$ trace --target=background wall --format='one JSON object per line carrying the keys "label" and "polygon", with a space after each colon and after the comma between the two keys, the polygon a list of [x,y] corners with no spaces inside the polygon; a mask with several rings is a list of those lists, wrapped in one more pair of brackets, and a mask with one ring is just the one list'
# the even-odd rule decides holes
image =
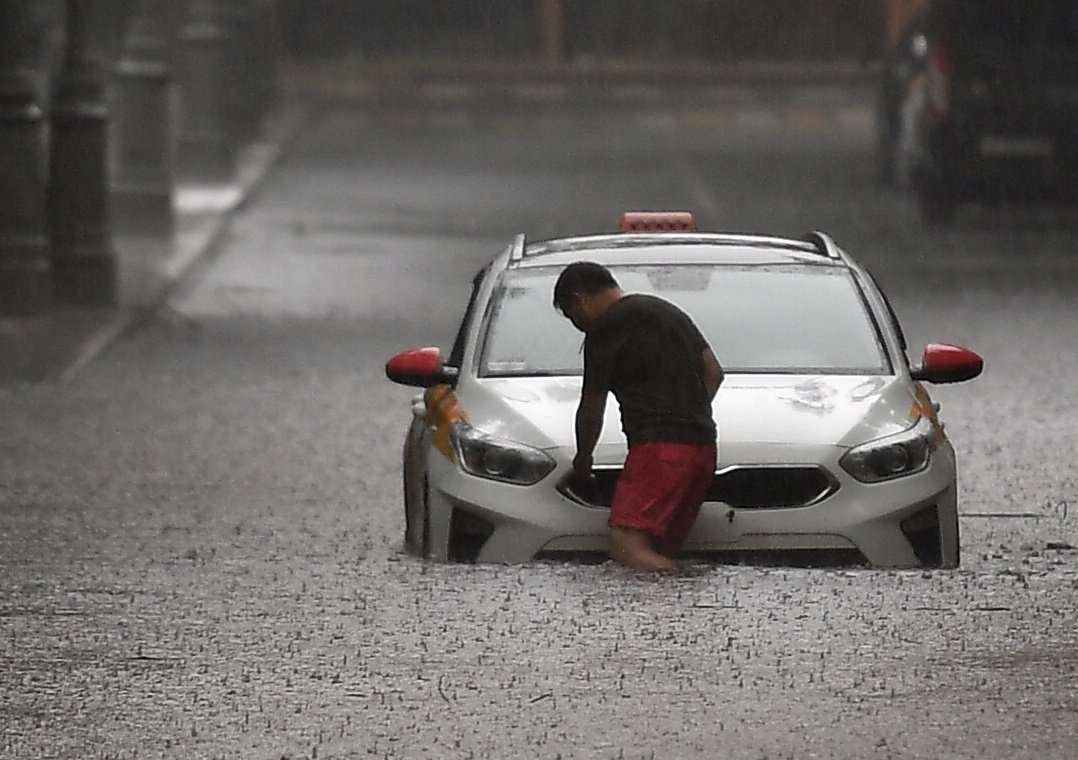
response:
{"label": "background wall", "polygon": [[296,55],[355,54],[375,61],[404,56],[516,59],[536,56],[543,46],[544,26],[553,7],[560,18],[560,53],[569,60],[591,57],[616,58],[694,58],[706,60],[780,59],[787,60],[863,60],[876,56],[882,46],[885,0],[283,0],[282,9],[287,48]]}

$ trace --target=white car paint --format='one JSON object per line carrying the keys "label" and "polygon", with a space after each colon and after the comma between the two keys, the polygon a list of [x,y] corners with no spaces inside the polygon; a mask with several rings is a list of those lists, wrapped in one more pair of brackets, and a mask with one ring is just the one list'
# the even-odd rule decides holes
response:
{"label": "white car paint", "polygon": [[[768,487],[792,468],[811,469],[826,486],[791,505],[730,504],[720,498],[706,501],[684,549],[709,553],[808,550],[847,550],[875,567],[958,566],[959,558],[956,468],[954,454],[923,385],[914,380],[895,318],[869,276],[826,236],[815,233],[807,241],[706,235],[676,239],[669,248],[679,261],[706,262],[713,255],[734,266],[782,262],[847,268],[861,289],[891,371],[885,374],[774,374],[729,372],[712,406],[719,433],[718,484],[729,474],[759,476]],[[455,415],[439,423],[430,391],[416,398],[403,454],[408,546],[435,560],[459,559],[460,547],[478,533],[465,561],[520,563],[551,554],[606,551],[609,510],[574,497],[564,487],[575,451],[574,418],[581,387],[581,376],[479,377],[480,351],[496,280],[513,266],[561,266],[574,259],[574,247],[582,244],[591,260],[647,262],[666,261],[663,235],[638,235],[639,247],[623,237],[578,238],[539,245],[529,260],[522,235],[491,264],[492,274],[478,281],[473,297],[476,315],[464,322],[458,368],[426,379],[398,373],[397,381],[415,385],[451,383]],[[520,485],[470,473],[458,463],[458,450],[447,444],[452,425],[467,425],[485,434],[547,452],[554,470],[532,485]],[[917,422],[935,433],[927,465],[881,482],[861,482],[840,463],[850,449],[912,429]],[[616,402],[611,396],[595,458],[596,470],[621,467],[627,452]],[[952,346],[943,346],[940,383],[971,378],[980,371],[979,356],[950,377]],[[424,367],[429,355],[425,348],[418,354]]]}

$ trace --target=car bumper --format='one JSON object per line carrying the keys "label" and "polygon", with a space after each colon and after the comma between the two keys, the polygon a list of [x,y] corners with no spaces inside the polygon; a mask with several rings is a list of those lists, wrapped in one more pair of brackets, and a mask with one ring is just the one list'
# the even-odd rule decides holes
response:
{"label": "car bumper", "polygon": [[[957,567],[959,560],[956,477],[953,453],[948,444],[937,451],[929,467],[917,474],[878,484],[863,484],[849,477],[837,464],[837,450],[822,464],[835,476],[839,487],[822,501],[797,508],[735,508],[720,502],[705,502],[683,550],[694,555],[725,555],[733,553],[778,554],[812,551],[835,551],[862,557],[864,562],[874,567]],[[607,552],[609,510],[578,504],[553,487],[569,473],[564,465],[535,486],[524,487],[484,480],[454,469],[432,484],[430,518],[431,554],[434,559],[502,563],[525,563],[539,557]]]}

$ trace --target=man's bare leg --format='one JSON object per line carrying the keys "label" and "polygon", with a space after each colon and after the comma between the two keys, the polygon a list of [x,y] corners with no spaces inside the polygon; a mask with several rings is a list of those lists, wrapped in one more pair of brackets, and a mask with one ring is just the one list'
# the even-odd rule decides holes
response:
{"label": "man's bare leg", "polygon": [[610,556],[619,563],[632,568],[641,570],[672,573],[680,572],[680,566],[670,558],[656,551],[653,537],[644,531],[621,527],[612,526],[610,530]]}
{"label": "man's bare leg", "polygon": [[667,538],[663,539],[657,539],[655,548],[657,552],[663,556],[672,559],[675,557],[680,550],[682,542],[672,539]]}

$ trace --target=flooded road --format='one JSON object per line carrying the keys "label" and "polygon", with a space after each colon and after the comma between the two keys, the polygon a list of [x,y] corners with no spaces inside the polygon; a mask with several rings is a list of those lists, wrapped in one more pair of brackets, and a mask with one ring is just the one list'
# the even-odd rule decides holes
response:
{"label": "flooded road", "polygon": [[[572,91],[508,92],[494,106],[467,87],[390,100],[306,101],[307,125],[262,190],[235,218],[227,241],[154,316],[68,381],[0,387],[0,756],[26,758],[511,758],[1035,758],[1072,756],[1078,747],[1078,493],[1072,462],[1078,439],[1077,222],[1070,214],[1038,209],[967,210],[950,230],[925,230],[911,199],[873,185],[871,107],[866,94],[821,88],[773,93],[721,87],[683,99],[637,87],[582,105]],[[985,375],[969,384],[932,389],[959,457],[962,566],[954,571],[887,571],[697,565],[682,579],[640,576],[611,565],[448,566],[423,562],[403,552],[400,453],[412,392],[384,381],[384,359],[404,347],[451,342],[474,271],[522,230],[534,238],[614,228],[621,211],[635,208],[693,208],[704,229],[793,234],[822,228],[873,270],[901,317],[914,356],[929,340],[967,345],[986,356]]]}

